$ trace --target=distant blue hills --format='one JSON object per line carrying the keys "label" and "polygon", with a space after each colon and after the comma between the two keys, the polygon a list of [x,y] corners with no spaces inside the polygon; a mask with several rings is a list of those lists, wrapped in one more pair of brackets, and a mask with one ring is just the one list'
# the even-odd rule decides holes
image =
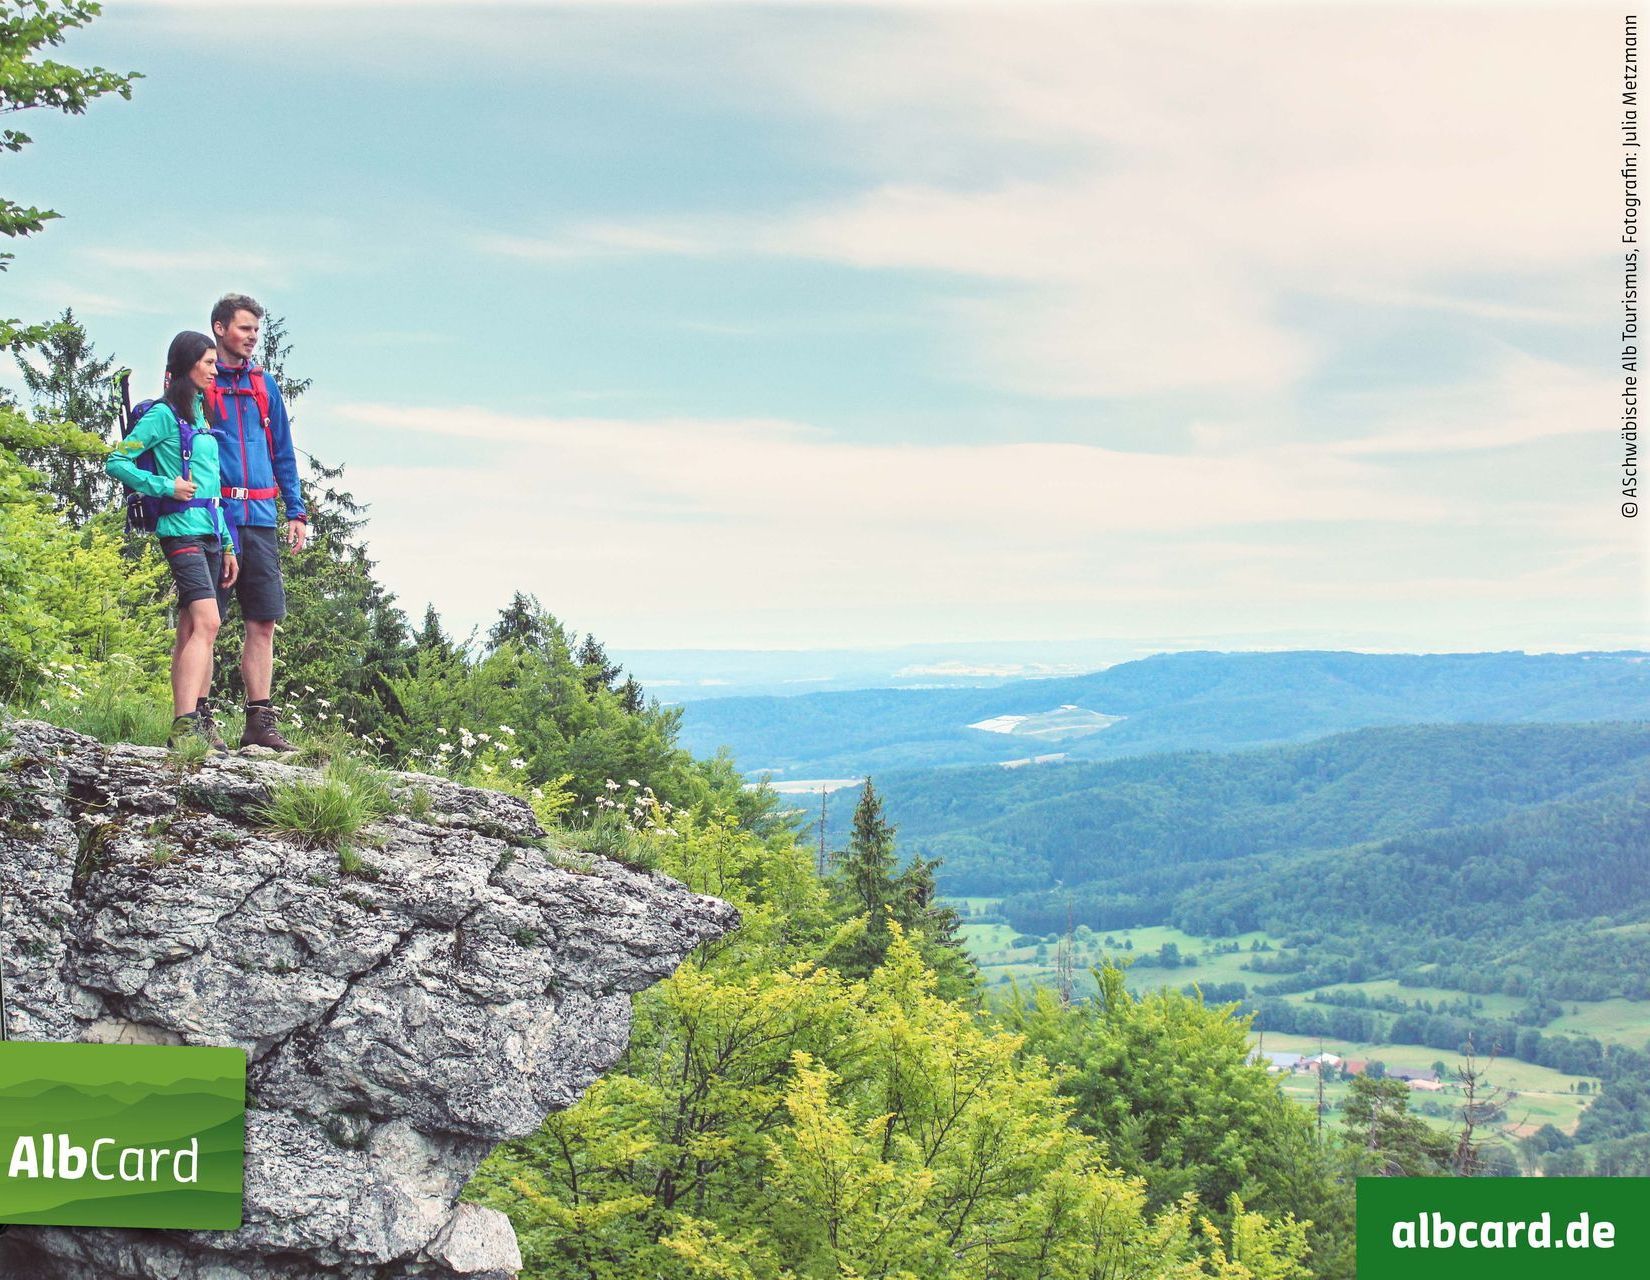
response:
{"label": "distant blue hills", "polygon": [[1159,655],[1078,676],[1010,681],[984,689],[868,689],[777,697],[720,698],[685,705],[679,740],[697,755],[731,747],[739,768],[752,776],[767,771],[777,781],[849,777],[895,770],[1042,760],[1094,761],[1186,750],[1230,751],[1300,742],[1361,728],[1432,723],[1567,723],[1650,719],[1650,653],[1635,651],[1576,653],[1369,654],[1339,651],[1189,652]]}

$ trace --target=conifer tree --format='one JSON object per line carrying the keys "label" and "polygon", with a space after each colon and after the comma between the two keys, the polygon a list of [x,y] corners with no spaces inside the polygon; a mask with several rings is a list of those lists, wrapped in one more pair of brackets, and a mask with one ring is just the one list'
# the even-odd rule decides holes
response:
{"label": "conifer tree", "polygon": [[433,603],[428,603],[422,624],[414,637],[414,645],[422,653],[432,654],[442,659],[450,659],[456,652],[454,644],[443,628],[439,615]]}
{"label": "conifer tree", "polygon": [[925,962],[939,975],[943,995],[955,999],[974,993],[978,973],[959,938],[956,912],[938,903],[934,871],[939,861],[916,858],[896,875],[895,827],[886,819],[881,798],[867,777],[853,816],[851,839],[833,878],[839,903],[849,917],[863,917],[864,928],[831,962],[843,972],[857,977],[868,973],[885,959],[891,936],[891,922],[911,935]]}
{"label": "conifer tree", "polygon": [[1370,1172],[1383,1176],[1435,1176],[1448,1172],[1456,1143],[1447,1135],[1434,1130],[1421,1119],[1408,1113],[1410,1090],[1403,1080],[1378,1078],[1366,1074],[1354,1078],[1344,1109],[1343,1122],[1348,1142],[1364,1151]]}
{"label": "conifer tree", "polygon": [[582,670],[587,692],[593,693],[602,688],[612,688],[613,682],[622,672],[620,665],[611,662],[602,643],[592,634],[587,633],[574,656]]}
{"label": "conifer tree", "polygon": [[[363,537],[369,509],[343,486],[344,465],[330,466],[299,448],[309,463],[303,486],[310,537],[304,552],[283,557],[288,607],[276,653],[276,695],[306,703],[308,693],[332,703],[324,721],[376,735],[392,729],[402,713],[393,684],[410,670],[414,649],[405,616],[392,593],[377,578]],[[295,377],[286,366],[293,347],[284,318],[266,317],[258,362],[273,377],[288,407],[310,387],[312,379]],[[234,611],[219,644],[225,652],[234,653],[241,644],[239,612]],[[233,695],[241,694],[238,670],[231,666],[226,675]],[[320,707],[305,707],[320,720]]]}
{"label": "conifer tree", "polygon": [[[20,374],[33,402],[36,420],[43,422],[71,424],[111,444],[118,420],[112,358],[99,358],[72,309],[66,308],[31,356],[19,360]],[[103,473],[102,458],[71,450],[53,448],[21,451],[26,464],[42,473],[56,507],[75,528],[84,524],[95,512],[112,504],[119,487]]]}
{"label": "conifer tree", "polygon": [[311,387],[313,379],[308,378],[299,379],[287,374],[285,362],[294,347],[288,339],[285,317],[266,316],[262,327],[258,363],[274,378],[284,404],[290,412],[293,403]]}
{"label": "conifer tree", "polygon": [[550,653],[555,639],[561,634],[561,628],[545,611],[536,596],[517,591],[488,632],[488,648],[490,652],[496,652],[512,642],[527,650],[546,655]]}
{"label": "conifer tree", "polygon": [[852,835],[847,853],[842,863],[842,874],[855,907],[869,916],[871,933],[883,942],[879,952],[886,949],[888,912],[897,898],[892,877],[895,864],[894,829],[884,816],[882,801],[875,791],[871,779],[867,777],[852,819]]}

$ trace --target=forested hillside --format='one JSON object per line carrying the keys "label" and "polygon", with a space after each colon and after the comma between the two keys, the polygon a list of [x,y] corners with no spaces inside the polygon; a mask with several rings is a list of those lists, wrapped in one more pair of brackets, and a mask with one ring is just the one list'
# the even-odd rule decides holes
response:
{"label": "forested hillside", "polygon": [[1166,915],[1167,893],[1214,873],[1205,865],[1255,855],[1344,846],[1499,819],[1524,808],[1595,789],[1621,790],[1650,775],[1650,729],[1644,724],[1427,725],[1357,731],[1298,746],[1226,754],[1180,753],[1097,764],[1057,764],[1018,770],[987,768],[880,774],[876,781],[909,848],[927,857],[941,857],[940,882],[953,895],[1022,894],[1060,884],[1069,890],[1086,885],[1140,899],[1133,918],[1112,923],[1160,922]]}
{"label": "forested hillside", "polygon": [[1585,796],[1539,805],[1499,820],[1336,849],[1255,855],[1222,863],[1158,867],[1135,874],[1122,870],[1072,888],[1006,898],[1001,910],[1014,927],[1036,933],[1060,930],[1070,917],[1099,930],[1159,922],[1214,937],[1257,930],[1316,937],[1317,966],[1302,988],[1393,974],[1420,966],[1441,966],[1434,983],[1470,991],[1501,991],[1515,979],[1524,990],[1541,986],[1561,998],[1650,999],[1650,929],[1633,929],[1650,918],[1650,783],[1600,789]]}

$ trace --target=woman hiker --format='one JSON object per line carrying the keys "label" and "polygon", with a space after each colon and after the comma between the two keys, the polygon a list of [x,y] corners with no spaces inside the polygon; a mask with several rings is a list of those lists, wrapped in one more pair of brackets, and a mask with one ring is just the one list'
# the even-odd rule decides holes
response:
{"label": "woman hiker", "polygon": [[[221,623],[218,588],[233,585],[239,573],[238,562],[221,507],[218,441],[206,425],[202,407],[203,392],[214,383],[217,352],[212,338],[187,330],[174,337],[167,354],[165,390],[105,461],[105,472],[144,496],[159,500],[155,528],[172,573],[178,596],[178,617],[171,676],[175,716],[169,740],[174,744],[191,735],[203,736],[217,754],[227,754],[227,746],[216,728],[208,702],[214,667],[213,648]],[[153,450],[153,471],[140,468],[136,459]]]}

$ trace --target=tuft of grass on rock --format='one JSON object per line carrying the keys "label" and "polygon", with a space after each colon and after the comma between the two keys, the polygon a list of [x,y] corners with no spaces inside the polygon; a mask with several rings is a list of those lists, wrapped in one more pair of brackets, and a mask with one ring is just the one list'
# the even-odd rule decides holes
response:
{"label": "tuft of grass on rock", "polygon": [[[213,754],[211,746],[206,739],[193,733],[174,744],[169,744],[169,758],[173,766],[181,773],[197,771],[207,758]],[[171,720],[167,720],[170,729]]]}
{"label": "tuft of grass on rock", "polygon": [[418,822],[426,822],[435,808],[432,794],[426,786],[419,785],[411,789],[405,798],[406,814]]}
{"label": "tuft of grass on rock", "polygon": [[395,808],[390,783],[383,773],[351,756],[335,756],[313,777],[298,777],[275,786],[268,802],[254,816],[267,829],[288,835],[311,847],[325,847],[354,853],[351,847],[363,830]]}
{"label": "tuft of grass on rock", "polygon": [[610,812],[599,817],[590,826],[582,828],[565,828],[557,831],[552,838],[556,845],[582,853],[593,854],[638,870],[656,870],[661,863],[661,852],[656,841],[630,828],[621,815]]}
{"label": "tuft of grass on rock", "polygon": [[346,845],[338,850],[339,871],[343,875],[351,875],[368,880],[378,880],[382,873],[379,868],[365,859],[358,850],[351,846]]}

